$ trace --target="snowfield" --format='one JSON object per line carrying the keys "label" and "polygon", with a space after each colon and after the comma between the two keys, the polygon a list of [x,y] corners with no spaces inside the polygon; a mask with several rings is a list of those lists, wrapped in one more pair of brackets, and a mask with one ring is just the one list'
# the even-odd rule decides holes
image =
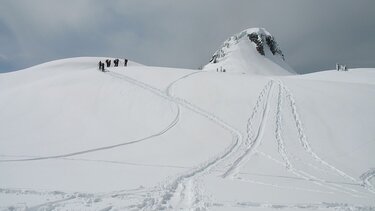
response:
{"label": "snowfield", "polygon": [[102,210],[289,210],[331,210],[366,211],[375,209],[375,69],[369,68],[351,69],[347,72],[330,70],[298,76],[287,64],[282,53],[272,35],[263,28],[247,29],[229,38],[202,70],[195,70],[146,66],[130,61],[125,68],[122,60],[119,67],[108,67],[104,73],[98,70],[98,62],[108,58],[83,57],[57,60],[14,72],[0,74],[0,210]]}
{"label": "snowfield", "polygon": [[211,72],[144,66],[130,62],[128,67],[111,67],[104,73],[97,70],[97,63],[101,58],[75,58],[55,61],[18,71],[0,75],[0,210],[127,210],[206,210],[375,210],[375,140],[375,69],[352,69],[348,72],[327,71],[304,75],[286,76],[268,76]]}

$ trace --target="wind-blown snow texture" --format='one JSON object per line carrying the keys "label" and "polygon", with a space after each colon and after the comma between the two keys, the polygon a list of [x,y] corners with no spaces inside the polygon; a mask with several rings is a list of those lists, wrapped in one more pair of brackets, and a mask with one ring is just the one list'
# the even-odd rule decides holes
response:
{"label": "wind-blown snow texture", "polygon": [[[237,74],[144,66],[130,61],[128,67],[110,67],[104,72],[97,71],[97,62],[106,58],[73,58],[51,62],[15,72],[0,74],[0,210],[279,210],[375,210],[375,132],[375,69],[352,69],[347,72],[329,71],[305,75],[278,76],[288,72],[284,68],[280,74],[278,69],[267,69],[265,76],[257,73]],[[257,60],[259,66],[266,67],[268,63]]]}

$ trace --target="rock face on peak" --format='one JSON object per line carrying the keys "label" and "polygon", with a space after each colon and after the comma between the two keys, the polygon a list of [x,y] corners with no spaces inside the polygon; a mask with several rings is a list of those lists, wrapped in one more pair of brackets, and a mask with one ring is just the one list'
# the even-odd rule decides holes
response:
{"label": "rock face on peak", "polygon": [[266,75],[288,75],[295,74],[294,70],[285,62],[285,58],[274,37],[267,31],[263,28],[250,28],[232,36],[226,40],[220,48],[220,49],[215,52],[210,61],[203,69],[207,71],[226,72],[249,74]]}
{"label": "rock face on peak", "polygon": [[265,56],[265,52],[264,48],[267,47],[269,48],[273,55],[280,55],[285,62],[285,60],[284,56],[273,36],[268,33],[264,33],[267,31],[263,30],[262,31],[261,33],[253,32],[247,34],[247,36],[249,39],[251,41],[256,44],[256,48],[259,53],[264,56]]}

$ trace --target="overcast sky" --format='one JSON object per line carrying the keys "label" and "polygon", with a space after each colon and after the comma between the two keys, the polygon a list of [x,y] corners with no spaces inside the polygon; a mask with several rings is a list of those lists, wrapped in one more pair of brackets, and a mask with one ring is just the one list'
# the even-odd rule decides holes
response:
{"label": "overcast sky", "polygon": [[247,28],[256,27],[263,27],[274,35],[285,55],[287,63],[300,73],[304,73],[335,68],[335,62],[344,63],[349,67],[375,67],[375,0],[227,0],[62,0],[0,0],[0,72],[17,70],[47,61],[70,57],[85,56],[105,56],[126,58],[148,65],[189,68],[197,68],[207,63],[213,54],[226,38]]}

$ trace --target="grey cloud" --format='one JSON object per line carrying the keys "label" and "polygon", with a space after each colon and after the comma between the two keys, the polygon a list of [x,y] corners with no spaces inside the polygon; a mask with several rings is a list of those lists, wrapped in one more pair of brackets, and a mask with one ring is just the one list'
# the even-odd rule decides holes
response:
{"label": "grey cloud", "polygon": [[0,71],[14,70],[55,59],[78,56],[101,56],[126,57],[148,65],[196,68],[207,63],[211,56],[227,37],[249,27],[264,27],[274,35],[285,54],[289,64],[301,73],[333,68],[336,62],[345,63],[349,66],[362,66],[375,67],[373,58],[375,27],[375,15],[372,10],[375,6],[375,1],[367,0],[307,0],[303,1],[297,0],[235,0],[231,1],[219,0],[192,0],[186,1],[164,0],[153,1],[143,0],[129,0],[125,1],[113,0],[102,1],[96,0],[65,1],[49,0],[34,0],[30,1],[12,0],[4,0],[0,7],[0,54],[9,57],[7,65],[4,59],[0,60]]}

